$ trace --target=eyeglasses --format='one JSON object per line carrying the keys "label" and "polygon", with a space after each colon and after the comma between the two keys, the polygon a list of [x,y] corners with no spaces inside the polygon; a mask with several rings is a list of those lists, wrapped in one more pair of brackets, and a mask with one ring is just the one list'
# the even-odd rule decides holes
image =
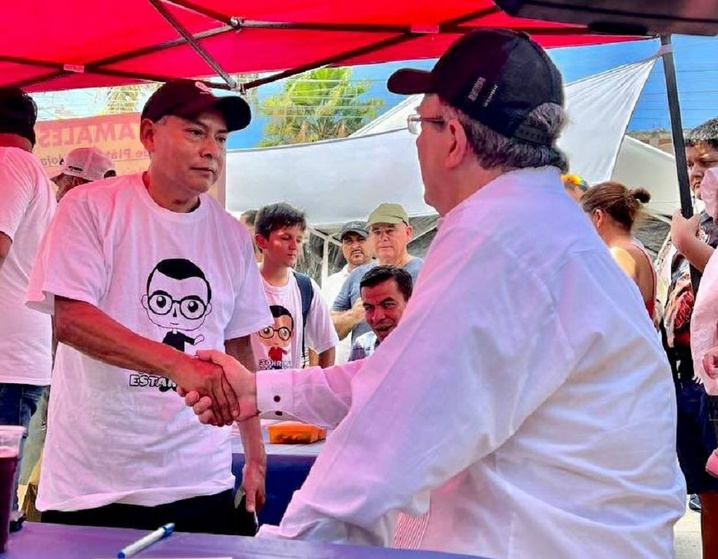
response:
{"label": "eyeglasses", "polygon": [[153,313],[159,315],[168,315],[174,306],[177,304],[181,315],[190,320],[196,320],[202,317],[205,313],[207,306],[201,299],[195,296],[191,296],[185,297],[180,300],[174,299],[164,292],[156,292],[149,296],[148,305]]}
{"label": "eyeglasses", "polygon": [[258,335],[262,338],[267,339],[271,339],[276,332],[282,341],[287,341],[290,339],[292,332],[289,328],[283,326],[279,328],[275,328],[268,326],[258,332]]}
{"label": "eyeglasses", "polygon": [[422,122],[428,122],[433,123],[437,125],[442,125],[446,124],[446,120],[443,118],[438,116],[434,117],[423,117],[418,114],[414,114],[407,117],[407,127],[410,133],[414,135],[419,135],[422,130]]}

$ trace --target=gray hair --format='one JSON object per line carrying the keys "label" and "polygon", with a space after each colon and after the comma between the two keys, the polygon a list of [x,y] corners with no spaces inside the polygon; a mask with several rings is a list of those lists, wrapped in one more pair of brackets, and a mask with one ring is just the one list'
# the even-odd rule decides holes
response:
{"label": "gray hair", "polygon": [[686,138],[686,146],[694,146],[697,144],[707,144],[718,151],[718,118],[713,118],[703,123],[690,131]]}
{"label": "gray hair", "polygon": [[495,131],[478,121],[471,118],[462,111],[447,104],[442,100],[444,116],[458,119],[465,131],[470,145],[481,166],[486,169],[500,168],[505,171],[516,169],[549,166],[558,167],[564,174],[568,169],[568,161],[566,155],[555,146],[555,142],[567,121],[566,113],[560,105],[549,103],[544,103],[532,111],[525,120],[528,125],[543,130],[554,139],[553,145],[549,146],[534,144],[514,138],[509,138]]}

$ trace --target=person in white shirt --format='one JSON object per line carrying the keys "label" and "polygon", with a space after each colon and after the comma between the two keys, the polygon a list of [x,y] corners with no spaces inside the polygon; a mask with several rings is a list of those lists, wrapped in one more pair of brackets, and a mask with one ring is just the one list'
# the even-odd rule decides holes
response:
{"label": "person in white shirt", "polygon": [[[108,155],[96,148],[78,148],[69,152],[63,159],[60,173],[51,179],[56,186],[56,198],[58,203],[65,194],[77,186],[105,178],[107,174],[114,171],[114,162]],[[28,437],[26,449],[26,459],[20,473],[20,483],[27,484],[33,467],[39,459],[41,454],[45,436],[49,390],[45,390],[38,403],[38,407],[28,427]]]}
{"label": "person in white shirt", "polygon": [[71,151],[63,158],[61,172],[51,180],[57,185],[57,202],[61,200],[64,195],[77,186],[108,177],[108,173],[115,171],[114,162],[108,155],[96,148],[78,148]]}
{"label": "person in white shirt", "polygon": [[[217,413],[230,423],[237,404],[220,368],[193,357],[198,349],[223,349],[251,368],[255,367],[249,336],[271,322],[248,231],[206,193],[223,171],[227,134],[245,127],[250,121],[249,105],[239,96],[215,97],[203,83],[183,80],[166,83],[149,98],[141,114],[140,135],[151,161],[147,172],[107,179],[74,188],[64,196],[41,247],[33,269],[27,296],[28,305],[55,316],[58,345],[37,506],[47,522],[152,529],[172,521],[180,532],[254,533],[254,516],[235,509],[230,430],[201,427],[175,392],[177,387],[192,387],[217,399]],[[266,462],[258,419],[240,425],[248,461],[243,478],[249,509],[262,502]]]}
{"label": "person in white shirt", "polygon": [[[21,425],[27,430],[30,420],[51,378],[52,329],[50,317],[32,311],[23,305],[33,261],[56,207],[51,185],[45,174],[40,162],[32,153],[36,138],[34,128],[37,116],[37,108],[32,98],[20,89],[12,87],[2,87],[0,91],[0,185],[3,195],[0,211],[0,345],[0,425]],[[13,496],[13,513],[19,508],[15,490]],[[23,443],[20,450],[20,466],[22,462]],[[20,468],[15,472],[15,487]]]}
{"label": "person in white shirt", "polygon": [[[345,281],[353,270],[371,261],[373,251],[368,240],[369,232],[365,222],[359,221],[351,221],[344,224],[339,234],[339,239],[341,243],[341,248],[346,264],[342,269],[326,278],[322,284],[322,294],[331,308]],[[352,345],[350,336],[345,336],[336,347],[335,364],[347,363]],[[363,318],[363,311],[359,305],[351,310],[356,314],[356,323],[360,322]]]}
{"label": "person in white shirt", "polygon": [[[252,375],[232,359],[217,353],[202,355],[221,362],[240,399],[241,418],[280,410],[313,423],[340,420],[278,526],[262,526],[260,536],[386,546],[391,542],[398,513],[430,514],[417,536],[418,548],[504,559],[546,559],[588,557],[620,559],[673,557],[673,525],[685,510],[684,482],[675,457],[676,411],[669,365],[634,283],[619,268],[589,222],[564,191],[560,177],[568,162],[555,145],[565,118],[561,75],[543,49],[523,33],[485,28],[468,33],[452,45],[430,72],[399,69],[388,81],[389,90],[401,94],[426,94],[407,125],[415,133],[426,202],[441,214],[438,230],[400,324],[368,359],[331,368]],[[208,400],[189,393],[186,400],[204,422],[216,422]]]}
{"label": "person in white shirt", "polygon": [[397,326],[412,294],[413,282],[411,275],[405,269],[392,266],[377,266],[370,269],[362,278],[360,284],[360,291],[365,320],[372,330],[358,337],[353,345],[349,361],[354,361],[363,359],[374,353],[377,348]]}
{"label": "person in white shirt", "polygon": [[319,287],[309,276],[294,271],[306,228],[306,219],[303,212],[285,203],[267,205],[259,210],[255,223],[255,241],[263,256],[260,270],[264,290],[274,322],[252,335],[251,339],[259,370],[272,370],[302,367],[307,348],[316,352],[319,366],[326,367],[334,364],[334,347],[339,342],[331,320],[328,306],[321,295]]}

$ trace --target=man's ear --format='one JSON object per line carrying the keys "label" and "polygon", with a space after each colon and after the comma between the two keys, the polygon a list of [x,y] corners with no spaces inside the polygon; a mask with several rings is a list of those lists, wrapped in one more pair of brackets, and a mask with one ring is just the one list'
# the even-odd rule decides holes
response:
{"label": "man's ear", "polygon": [[413,238],[413,226],[408,224],[406,226],[408,238],[410,240],[414,239]]}
{"label": "man's ear", "polygon": [[146,150],[150,153],[154,151],[154,146],[156,130],[156,123],[148,119],[142,119],[140,126],[140,140]]}
{"label": "man's ear", "polygon": [[456,167],[462,163],[467,153],[471,148],[468,142],[468,138],[464,128],[458,119],[453,118],[448,120],[446,125],[451,139],[451,142],[445,163],[446,167],[451,169]]}
{"label": "man's ear", "polygon": [[142,306],[145,310],[149,310],[148,301],[148,297],[146,294],[142,296],[141,301]]}
{"label": "man's ear", "polygon": [[268,246],[268,239],[266,238],[262,235],[256,232],[255,236],[255,240],[256,246],[257,246],[262,250],[266,250]]}

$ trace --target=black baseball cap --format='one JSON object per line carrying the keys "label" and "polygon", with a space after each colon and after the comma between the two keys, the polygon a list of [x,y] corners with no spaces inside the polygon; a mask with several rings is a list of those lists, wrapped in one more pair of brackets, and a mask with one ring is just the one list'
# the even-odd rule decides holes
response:
{"label": "black baseball cap", "polygon": [[345,223],[341,230],[339,236],[340,241],[343,241],[344,237],[350,233],[354,233],[358,235],[364,239],[368,238],[369,233],[367,229],[366,223],[362,221],[352,221]]}
{"label": "black baseball cap", "polygon": [[26,138],[34,146],[36,138],[34,128],[37,118],[37,107],[32,97],[22,90],[16,87],[0,87],[0,133],[5,133],[14,134]]}
{"label": "black baseball cap", "polygon": [[148,119],[155,122],[168,115],[183,117],[193,117],[209,109],[217,109],[224,117],[228,131],[242,130],[251,122],[251,113],[249,105],[242,97],[235,95],[218,97],[214,95],[209,87],[204,82],[188,80],[173,80],[166,83],[153,93],[146,103],[141,114],[141,119]]}
{"label": "black baseball cap", "polygon": [[546,102],[563,106],[564,98],[561,74],[544,50],[525,33],[504,29],[482,28],[468,33],[453,43],[430,71],[400,69],[391,75],[387,83],[389,91],[399,94],[435,94],[452,106],[504,136],[542,145],[552,145],[555,139],[544,131],[527,125],[526,118],[535,109]]}

